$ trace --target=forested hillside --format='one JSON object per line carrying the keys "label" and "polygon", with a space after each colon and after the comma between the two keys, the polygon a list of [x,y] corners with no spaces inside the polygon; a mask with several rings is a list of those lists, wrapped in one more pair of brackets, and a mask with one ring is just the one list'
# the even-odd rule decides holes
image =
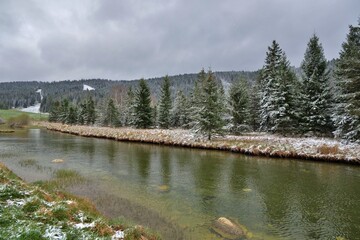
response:
{"label": "forested hillside", "polygon": [[[81,80],[50,82],[38,82],[34,81],[28,82],[10,82],[0,83],[0,109],[21,108],[31,106],[40,101],[40,94],[35,91],[41,88],[44,98],[41,107],[41,112],[48,112],[52,102],[66,98],[72,103],[77,104],[83,101],[89,95],[89,91],[83,91],[83,83],[96,89],[91,94],[97,104],[103,99],[110,96],[116,98],[120,98],[121,93],[131,86],[134,90],[138,86],[139,80],[128,81],[120,80],[94,79],[83,79]],[[173,97],[178,90],[182,90],[186,96],[193,89],[194,83],[197,78],[197,74],[185,74],[169,76],[172,95]],[[215,75],[219,82],[221,80],[225,88],[235,80],[243,77],[251,83],[255,82],[258,72],[234,71],[229,72],[216,72]],[[147,79],[147,83],[150,89],[153,99],[158,99],[160,93],[160,89],[162,81],[162,77]]]}

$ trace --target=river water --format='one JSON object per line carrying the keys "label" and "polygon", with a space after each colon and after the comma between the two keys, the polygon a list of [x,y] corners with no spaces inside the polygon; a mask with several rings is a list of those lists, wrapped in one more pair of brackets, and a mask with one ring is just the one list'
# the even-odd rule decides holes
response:
{"label": "river water", "polygon": [[[78,171],[88,181],[69,187],[69,191],[90,198],[105,215],[112,218],[124,217],[144,226],[148,226],[158,231],[166,239],[222,239],[211,228],[212,222],[219,217],[227,217],[242,224],[250,231],[253,239],[360,239],[360,167],[347,165],[312,162],[298,160],[276,159],[253,157],[232,153],[215,151],[168,147],[148,144],[126,143],[102,139],[86,138],[37,129],[32,129],[23,133],[0,135],[0,160],[23,179],[30,182],[41,180],[51,179],[56,169],[70,169]],[[64,159],[63,163],[50,163],[54,159]],[[37,163],[30,166],[23,163],[28,160]]]}

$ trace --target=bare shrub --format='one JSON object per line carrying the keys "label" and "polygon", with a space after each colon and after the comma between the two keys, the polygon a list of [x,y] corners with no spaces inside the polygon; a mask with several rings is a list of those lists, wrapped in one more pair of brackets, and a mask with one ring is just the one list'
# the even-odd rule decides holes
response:
{"label": "bare shrub", "polygon": [[14,117],[9,118],[7,122],[8,126],[12,128],[20,128],[25,126],[29,124],[30,123],[30,119],[29,115],[25,114],[21,114],[21,115]]}
{"label": "bare shrub", "polygon": [[325,155],[332,155],[339,154],[340,152],[339,146],[337,145],[330,146],[325,144],[323,144],[318,147],[317,148],[317,153],[319,153]]}

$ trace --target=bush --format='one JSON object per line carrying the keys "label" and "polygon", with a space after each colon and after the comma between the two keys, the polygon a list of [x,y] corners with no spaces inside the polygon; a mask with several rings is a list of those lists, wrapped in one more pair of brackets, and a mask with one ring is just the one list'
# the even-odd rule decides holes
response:
{"label": "bush", "polygon": [[29,124],[30,120],[30,119],[29,115],[25,114],[22,114],[16,117],[12,117],[8,119],[7,123],[9,127],[14,128],[21,128]]}
{"label": "bush", "polygon": [[325,144],[322,145],[317,148],[317,152],[321,154],[328,155],[332,155],[339,154],[340,152],[339,146],[338,145],[330,146],[329,146]]}

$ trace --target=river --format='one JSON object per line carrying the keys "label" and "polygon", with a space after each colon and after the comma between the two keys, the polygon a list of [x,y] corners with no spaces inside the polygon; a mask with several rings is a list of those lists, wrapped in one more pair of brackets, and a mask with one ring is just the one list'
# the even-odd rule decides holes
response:
{"label": "river", "polygon": [[[157,145],[120,142],[75,136],[38,129],[31,129],[26,132],[0,135],[0,160],[23,179],[30,182],[51,179],[56,169],[70,169],[78,171],[87,181],[68,187],[70,192],[90,198],[102,213],[115,219],[121,216],[158,231],[166,239],[222,239],[211,228],[212,222],[219,217],[227,217],[240,223],[250,231],[255,239],[360,239],[360,167],[356,166],[284,159],[274,159],[248,156],[227,152],[161,146]],[[27,160],[36,161],[36,165],[21,164]],[[52,163],[52,159],[64,159],[63,163]]]}

